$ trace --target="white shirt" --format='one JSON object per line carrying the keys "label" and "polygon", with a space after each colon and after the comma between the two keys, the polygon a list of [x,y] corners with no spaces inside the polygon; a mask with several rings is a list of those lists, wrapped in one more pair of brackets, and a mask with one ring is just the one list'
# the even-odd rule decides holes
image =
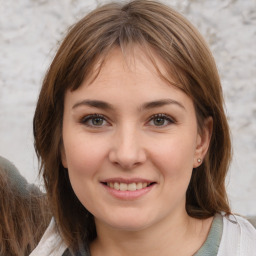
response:
{"label": "white shirt", "polygon": [[256,229],[248,221],[241,217],[236,215],[231,215],[228,217],[223,217],[223,232],[217,256],[252,256],[256,256]]}
{"label": "white shirt", "polygon": [[52,217],[52,219],[49,225],[40,241],[38,245],[33,251],[30,255],[31,256],[61,256],[67,248],[66,244],[64,242],[57,231],[56,228],[54,219]]}

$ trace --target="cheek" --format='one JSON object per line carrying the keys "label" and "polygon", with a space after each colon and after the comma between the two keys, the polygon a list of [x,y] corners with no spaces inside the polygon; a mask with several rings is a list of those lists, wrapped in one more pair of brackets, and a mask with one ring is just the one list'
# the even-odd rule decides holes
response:
{"label": "cheek", "polygon": [[73,189],[76,195],[82,204],[89,210],[92,208],[95,188],[94,187],[96,181],[96,184],[98,180],[97,178],[103,164],[104,158],[104,149],[96,147],[94,143],[90,143],[88,140],[87,143],[83,143],[81,139],[78,141],[73,140],[70,143],[66,140],[66,148],[65,148],[67,163],[69,178]]}
{"label": "cheek", "polygon": [[159,143],[155,143],[151,151],[152,157],[154,160],[155,165],[161,166],[161,169],[171,175],[179,175],[183,172],[190,172],[193,168],[195,149],[196,148],[194,140],[186,136],[182,136],[179,138],[173,136],[173,138],[164,140]]}
{"label": "cheek", "polygon": [[63,133],[63,137],[67,167],[70,171],[78,174],[85,175],[93,174],[94,171],[98,170],[103,161],[106,154],[106,147],[104,141],[98,139],[93,136],[87,136],[82,131],[76,132],[70,132],[67,128],[66,133]]}
{"label": "cheek", "polygon": [[167,201],[171,204],[169,205],[178,203],[184,200],[186,193],[191,177],[193,169],[194,157],[194,153],[195,145],[191,139],[184,137],[184,141],[175,139],[167,141],[156,146],[155,151],[151,153],[155,155],[151,158],[154,159],[154,165],[160,172],[160,183],[165,184],[162,188],[162,192],[166,195],[166,203]]}
{"label": "cheek", "polygon": [[67,168],[68,168],[70,172],[75,174],[78,175],[83,175],[85,176],[92,175],[98,170],[101,163],[103,159],[104,152],[102,152],[102,149],[96,149],[92,147],[88,144],[83,145],[82,143],[76,143],[73,147],[67,148],[66,149]]}

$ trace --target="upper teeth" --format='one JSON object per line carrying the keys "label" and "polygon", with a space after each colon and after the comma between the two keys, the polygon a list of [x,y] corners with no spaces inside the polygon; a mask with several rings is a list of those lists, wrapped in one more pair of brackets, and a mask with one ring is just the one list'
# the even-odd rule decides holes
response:
{"label": "upper teeth", "polygon": [[115,189],[115,190],[126,191],[133,191],[141,189],[147,187],[150,183],[145,182],[141,183],[143,182],[135,183],[128,183],[130,184],[125,183],[113,182],[108,182],[107,185],[108,186]]}

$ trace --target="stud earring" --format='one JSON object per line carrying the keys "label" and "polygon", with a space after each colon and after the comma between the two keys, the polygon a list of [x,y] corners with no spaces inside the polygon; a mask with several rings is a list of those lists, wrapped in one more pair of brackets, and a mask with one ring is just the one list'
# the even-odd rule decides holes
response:
{"label": "stud earring", "polygon": [[201,158],[198,158],[197,161],[199,164],[202,162]]}

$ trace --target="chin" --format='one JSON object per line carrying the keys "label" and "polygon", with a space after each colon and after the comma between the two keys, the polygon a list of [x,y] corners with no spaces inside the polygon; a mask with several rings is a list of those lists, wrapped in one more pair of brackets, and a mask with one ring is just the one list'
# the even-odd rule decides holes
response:
{"label": "chin", "polygon": [[116,216],[115,215],[115,219],[109,219],[107,222],[105,219],[105,223],[113,228],[122,231],[120,230],[127,231],[132,231],[134,232],[143,230],[152,225],[153,221],[147,220],[149,219],[144,216],[139,216],[134,215],[132,216],[123,216],[119,218]]}

